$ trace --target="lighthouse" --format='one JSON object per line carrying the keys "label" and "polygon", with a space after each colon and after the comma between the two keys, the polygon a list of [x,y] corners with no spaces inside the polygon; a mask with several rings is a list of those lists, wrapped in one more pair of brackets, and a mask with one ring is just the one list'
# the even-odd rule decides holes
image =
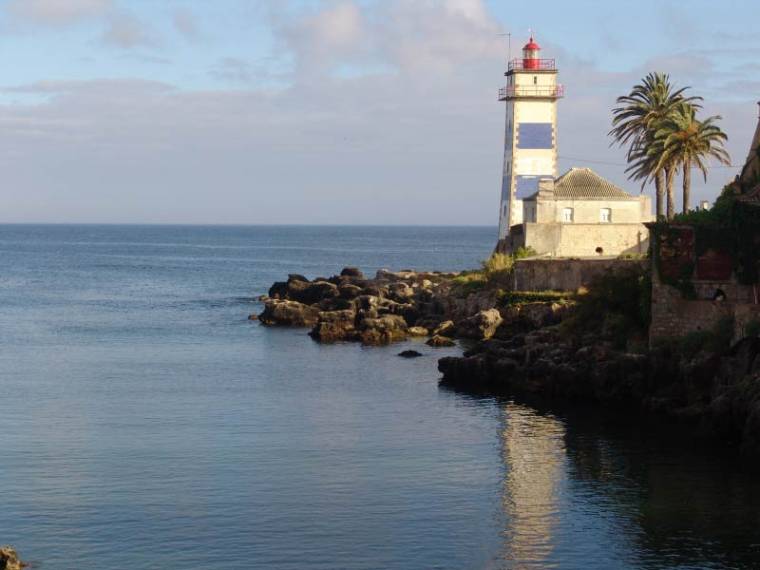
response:
{"label": "lighthouse", "polygon": [[509,250],[508,239],[511,226],[523,223],[523,199],[533,195],[538,191],[539,179],[557,177],[557,100],[564,95],[563,86],[557,83],[557,70],[554,59],[541,59],[540,54],[541,48],[532,37],[523,48],[522,57],[508,62],[507,85],[499,90],[499,101],[506,101],[506,119],[503,173],[500,206],[498,251]]}

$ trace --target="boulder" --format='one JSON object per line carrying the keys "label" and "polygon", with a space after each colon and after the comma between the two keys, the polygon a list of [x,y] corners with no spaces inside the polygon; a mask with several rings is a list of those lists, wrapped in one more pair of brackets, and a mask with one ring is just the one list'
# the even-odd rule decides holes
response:
{"label": "boulder", "polygon": [[423,356],[421,353],[415,350],[404,350],[397,355],[404,358],[415,358]]}
{"label": "boulder", "polygon": [[313,329],[309,334],[315,340],[319,342],[326,343],[341,341],[356,340],[357,336],[356,321],[356,312],[352,310],[342,310],[340,311],[327,311],[319,313],[319,318]]}
{"label": "boulder", "polygon": [[341,298],[350,300],[354,299],[358,297],[362,294],[362,288],[358,286],[351,283],[343,283],[338,286],[339,294]]}
{"label": "boulder", "polygon": [[363,310],[370,310],[375,309],[379,306],[380,300],[378,296],[367,294],[362,294],[358,299],[358,307]]}
{"label": "boulder", "polygon": [[433,336],[438,336],[453,337],[456,332],[456,328],[454,322],[450,320],[448,320],[439,324],[432,332]]}
{"label": "boulder", "polygon": [[289,288],[287,282],[275,282],[268,291],[268,297],[274,299],[283,299],[287,298]]}
{"label": "boulder", "polygon": [[251,314],[248,316],[248,320],[255,321],[256,321],[259,319],[258,315],[254,313],[255,314]]}
{"label": "boulder", "polygon": [[291,326],[300,327],[313,326],[317,321],[319,317],[319,309],[299,302],[287,300],[278,300],[274,299],[265,303],[264,311],[258,317],[261,323],[268,326]]}
{"label": "boulder", "polygon": [[421,337],[428,336],[429,332],[427,328],[419,326],[413,326],[408,328],[408,334],[411,336]]}
{"label": "boulder", "polygon": [[414,289],[405,282],[397,282],[389,284],[388,288],[388,294],[391,299],[400,303],[404,303],[412,297],[414,296]]}
{"label": "boulder", "polygon": [[417,276],[416,272],[405,270],[395,272],[385,269],[381,269],[376,272],[376,280],[381,281],[390,281],[392,282],[410,280],[414,280]]}
{"label": "boulder", "polygon": [[493,308],[486,310],[481,310],[476,314],[460,322],[457,328],[458,335],[463,337],[481,340],[488,339],[492,337],[503,320],[498,310]]}
{"label": "boulder", "polygon": [[16,550],[10,546],[2,546],[0,549],[0,570],[20,570],[27,565],[21,562],[18,557]]}
{"label": "boulder", "polygon": [[407,335],[407,327],[406,323],[402,317],[397,315],[388,314],[373,318],[365,318],[360,325],[360,338],[363,344],[368,345],[378,345],[387,344],[406,339]]}
{"label": "boulder", "polygon": [[429,339],[426,344],[432,347],[452,347],[457,344],[450,338],[443,336],[439,335],[435,335]]}
{"label": "boulder", "polygon": [[355,301],[338,297],[334,298],[329,298],[321,301],[316,305],[322,311],[354,310],[355,310]]}
{"label": "boulder", "polygon": [[355,267],[345,267],[341,270],[340,275],[342,277],[351,277],[355,278],[364,279],[364,275],[363,275],[362,271]]}
{"label": "boulder", "polygon": [[446,357],[439,360],[438,365],[438,369],[443,375],[441,382],[442,385],[456,386],[469,389],[481,389],[490,383],[490,370],[486,359],[481,355],[469,357]]}
{"label": "boulder", "polygon": [[308,305],[319,303],[324,300],[336,298],[340,295],[338,288],[335,284],[324,280],[307,283],[297,281],[289,282],[288,298]]}

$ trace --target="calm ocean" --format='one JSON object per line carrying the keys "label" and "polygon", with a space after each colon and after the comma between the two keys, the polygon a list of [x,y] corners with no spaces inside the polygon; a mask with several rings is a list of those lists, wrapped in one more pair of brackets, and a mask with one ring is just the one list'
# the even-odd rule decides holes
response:
{"label": "calm ocean", "polygon": [[[668,437],[648,420],[601,420],[594,411],[571,414],[441,390],[435,360],[458,349],[430,349],[419,341],[381,348],[316,345],[303,330],[267,329],[245,318],[261,309],[254,299],[285,274],[329,275],[350,264],[372,273],[380,267],[453,270],[476,266],[493,248],[494,228],[324,227],[14,226],[0,226],[0,542],[13,544],[35,567],[54,569],[163,569],[390,570],[540,568],[756,568],[760,566],[760,486],[757,475],[741,470],[728,453],[682,435]],[[394,355],[412,345],[426,356],[408,361]]]}

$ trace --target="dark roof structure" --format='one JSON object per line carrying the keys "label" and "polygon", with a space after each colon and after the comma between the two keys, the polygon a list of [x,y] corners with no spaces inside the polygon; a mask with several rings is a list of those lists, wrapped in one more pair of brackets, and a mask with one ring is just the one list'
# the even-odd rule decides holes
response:
{"label": "dark roof structure", "polygon": [[548,192],[538,192],[526,199],[535,200],[537,196],[558,200],[638,200],[638,198],[631,195],[611,182],[603,178],[589,168],[579,168],[573,167],[554,181],[552,197]]}

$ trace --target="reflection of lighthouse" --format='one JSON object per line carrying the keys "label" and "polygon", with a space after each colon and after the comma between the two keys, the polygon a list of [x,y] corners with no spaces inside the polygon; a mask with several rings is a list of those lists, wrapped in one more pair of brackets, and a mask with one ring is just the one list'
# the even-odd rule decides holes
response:
{"label": "reflection of lighthouse", "polygon": [[565,428],[561,422],[549,416],[541,416],[529,408],[509,403],[505,409],[505,428],[503,433],[504,459],[507,470],[505,482],[504,507],[507,518],[505,558],[509,561],[509,568],[534,568],[551,555],[553,543],[553,532],[559,517],[560,485],[564,478],[565,447],[564,442]]}
{"label": "reflection of lighthouse", "polygon": [[554,59],[540,59],[540,47],[532,38],[523,48],[523,57],[508,62],[507,85],[499,91],[499,101],[506,101],[506,119],[504,163],[499,219],[499,251],[506,246],[505,241],[511,226],[522,223],[522,200],[538,191],[538,180],[545,177],[557,178],[556,100],[563,96],[563,87],[557,84],[557,71]]}

